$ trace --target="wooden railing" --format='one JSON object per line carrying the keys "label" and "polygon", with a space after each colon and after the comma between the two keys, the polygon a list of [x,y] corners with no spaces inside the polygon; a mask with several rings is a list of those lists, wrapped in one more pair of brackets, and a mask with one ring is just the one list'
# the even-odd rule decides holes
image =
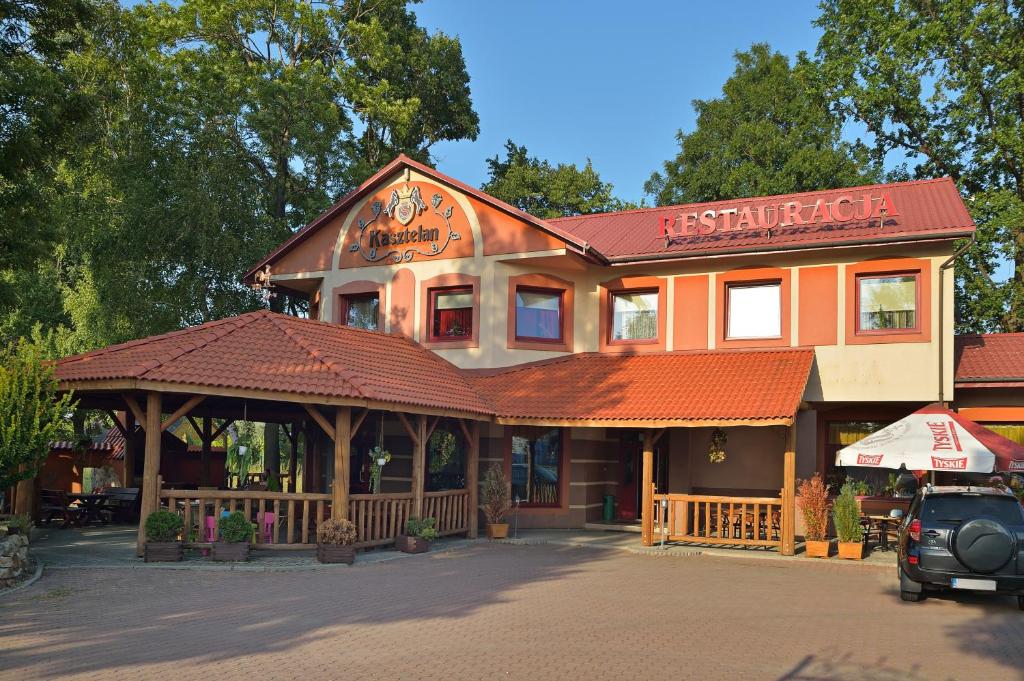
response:
{"label": "wooden railing", "polygon": [[393,543],[397,535],[404,532],[406,523],[412,513],[413,501],[413,493],[375,495],[371,494],[358,494],[349,496],[349,519],[356,525],[358,540],[356,546],[361,547],[379,546]]}
{"label": "wooden railing", "polygon": [[447,535],[467,532],[469,525],[469,491],[464,489],[436,492],[428,492],[424,494],[423,505],[423,517],[435,517],[437,530],[439,535]]}
{"label": "wooden railing", "polygon": [[[256,548],[309,548],[315,546],[317,524],[329,516],[331,496],[327,494],[289,493],[259,491],[191,490],[161,488],[159,492],[160,505],[181,515],[184,522],[183,542],[194,547],[207,547],[209,534],[218,537],[221,511],[241,511],[249,521],[257,523]],[[356,525],[358,540],[355,547],[364,548],[392,544],[397,535],[404,532],[406,523],[413,513],[414,496],[411,492],[391,494],[356,494],[349,497],[349,519]],[[423,517],[435,517],[438,534],[445,535],[467,532],[469,524],[468,490],[462,490],[424,493]],[[266,513],[273,513],[272,542],[265,542],[263,524],[258,521]]]}
{"label": "wooden railing", "polygon": [[680,494],[655,494],[653,499],[654,527],[653,540],[721,545],[780,547],[782,543],[782,499],[770,497],[750,497],[704,496]]}

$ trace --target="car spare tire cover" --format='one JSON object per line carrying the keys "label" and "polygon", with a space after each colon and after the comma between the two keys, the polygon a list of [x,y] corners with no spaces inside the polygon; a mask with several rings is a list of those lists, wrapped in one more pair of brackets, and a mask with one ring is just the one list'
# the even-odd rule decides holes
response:
{"label": "car spare tire cover", "polygon": [[957,557],[964,566],[976,572],[991,573],[1004,566],[1012,556],[1014,540],[1009,530],[996,520],[985,518],[977,518],[964,523],[956,533],[953,547]]}

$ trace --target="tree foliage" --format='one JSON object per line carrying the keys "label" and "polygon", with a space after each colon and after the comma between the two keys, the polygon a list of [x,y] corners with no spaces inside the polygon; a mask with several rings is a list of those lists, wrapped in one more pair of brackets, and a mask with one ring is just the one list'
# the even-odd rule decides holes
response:
{"label": "tree foliage", "polygon": [[[878,158],[892,152],[908,157],[914,177],[950,176],[957,182],[978,225],[977,243],[957,265],[958,328],[962,331],[1024,331],[1024,107],[1024,19],[1020,3],[979,0],[825,0],[817,23],[824,32],[817,49],[827,96],[846,119],[863,123],[874,137]],[[1013,275],[1005,283],[991,277],[1001,260],[1013,265]]]}
{"label": "tree foliage", "polygon": [[506,142],[504,159],[497,155],[487,161],[490,175],[481,188],[485,192],[539,218],[553,218],[624,209],[630,207],[613,196],[611,183],[602,182],[589,160],[582,169],[573,164],[553,164],[529,155],[526,147],[517,145],[510,139]]}
{"label": "tree foliage", "polygon": [[64,416],[75,407],[70,394],[58,395],[58,384],[53,366],[45,361],[43,348],[38,344],[21,339],[0,352],[0,490],[6,490],[21,480],[34,478],[49,452],[49,443],[68,426]]}
{"label": "tree foliage", "polygon": [[788,58],[762,43],[736,53],[736,70],[724,84],[721,98],[692,101],[697,117],[694,132],[678,131],[679,152],[648,180],[644,190],[662,205],[766,195],[859,185],[877,180],[878,174],[862,144],[842,141],[842,118],[831,112],[821,93],[820,78],[814,63],[801,53],[791,66]]}

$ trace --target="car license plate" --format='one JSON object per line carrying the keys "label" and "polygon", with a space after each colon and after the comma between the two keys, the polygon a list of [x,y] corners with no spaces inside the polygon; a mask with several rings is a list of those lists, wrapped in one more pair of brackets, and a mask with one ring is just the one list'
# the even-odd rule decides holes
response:
{"label": "car license plate", "polygon": [[996,591],[996,583],[994,580],[955,578],[951,579],[951,586],[955,589],[964,589],[990,591]]}

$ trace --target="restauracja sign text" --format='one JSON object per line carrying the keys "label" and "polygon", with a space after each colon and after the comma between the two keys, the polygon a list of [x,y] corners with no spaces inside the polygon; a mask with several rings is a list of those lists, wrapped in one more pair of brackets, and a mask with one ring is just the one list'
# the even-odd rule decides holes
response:
{"label": "restauracja sign text", "polygon": [[855,221],[898,216],[898,211],[889,193],[876,196],[866,193],[857,198],[850,194],[838,196],[834,201],[819,198],[814,204],[803,204],[797,201],[792,201],[766,205],[711,209],[661,217],[659,236],[666,239],[687,236],[708,235],[718,231],[737,231],[747,229],[767,229],[828,222],[843,223]]}

